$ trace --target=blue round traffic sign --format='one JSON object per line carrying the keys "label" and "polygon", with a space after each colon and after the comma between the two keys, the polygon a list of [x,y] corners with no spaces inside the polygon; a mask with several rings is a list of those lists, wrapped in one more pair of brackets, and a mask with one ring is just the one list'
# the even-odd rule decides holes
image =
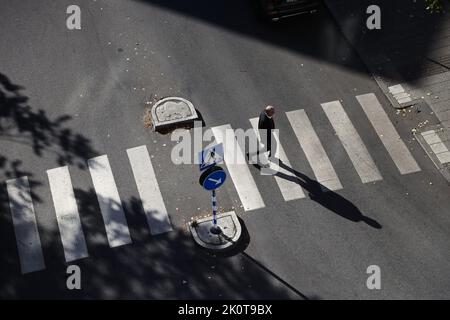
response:
{"label": "blue round traffic sign", "polygon": [[222,186],[226,179],[226,174],[224,170],[220,167],[218,166],[213,166],[201,174],[199,181],[200,185],[207,190],[213,190],[217,189],[221,186]]}

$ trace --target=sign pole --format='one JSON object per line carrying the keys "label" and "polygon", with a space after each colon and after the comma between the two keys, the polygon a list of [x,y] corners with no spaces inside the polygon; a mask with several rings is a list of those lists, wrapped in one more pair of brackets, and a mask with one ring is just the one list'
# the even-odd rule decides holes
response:
{"label": "sign pole", "polygon": [[216,214],[217,210],[216,192],[214,188],[212,191],[212,205],[213,221],[213,225],[211,228],[211,233],[216,234],[220,234],[222,231],[218,225],[217,224]]}
{"label": "sign pole", "polygon": [[212,190],[212,205],[213,219],[213,223],[215,227],[217,225],[216,214],[216,208],[217,210],[216,206],[217,202],[216,204],[216,194],[215,190]]}
{"label": "sign pole", "polygon": [[199,169],[204,172],[200,175],[199,181],[200,185],[205,189],[211,192],[213,223],[210,229],[210,233],[218,236],[223,233],[220,227],[217,223],[217,207],[216,192],[215,190],[222,186],[226,179],[226,173],[217,163],[223,162],[224,155],[223,144],[218,144],[203,150],[198,154],[200,163]]}

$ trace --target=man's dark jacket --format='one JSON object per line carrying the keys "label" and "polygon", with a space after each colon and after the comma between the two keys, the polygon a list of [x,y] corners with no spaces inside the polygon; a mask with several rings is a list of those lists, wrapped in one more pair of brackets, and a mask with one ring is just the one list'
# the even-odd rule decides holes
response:
{"label": "man's dark jacket", "polygon": [[273,118],[269,118],[264,110],[259,116],[258,129],[262,129],[269,130],[275,129],[274,121]]}
{"label": "man's dark jacket", "polygon": [[260,115],[259,117],[258,128],[260,131],[262,143],[266,144],[267,149],[271,154],[271,130],[275,129],[275,126],[273,118],[269,118],[266,113],[264,110]]}

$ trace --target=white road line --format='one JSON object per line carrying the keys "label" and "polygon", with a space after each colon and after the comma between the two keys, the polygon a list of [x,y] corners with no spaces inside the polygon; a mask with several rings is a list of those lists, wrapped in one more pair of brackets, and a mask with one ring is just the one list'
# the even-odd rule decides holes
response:
{"label": "white road line", "polygon": [[[231,178],[233,182],[242,204],[245,211],[253,210],[265,207],[264,202],[249,169],[242,151],[233,133],[231,126],[229,124],[211,128],[217,143],[224,143],[224,160]],[[228,130],[229,134],[225,134]]]}
{"label": "white road line", "polygon": [[385,147],[401,174],[406,174],[416,172],[421,170],[397,132],[377,98],[372,92],[368,94],[360,95],[356,96],[358,101]]}
{"label": "white road line", "polygon": [[355,168],[363,183],[366,183],[374,181],[382,180],[381,175],[368,151],[359,135],[350,120],[343,107],[339,101],[333,101],[331,102],[321,104],[322,107],[347,153]]}
{"label": "white road line", "polygon": [[115,247],[131,243],[132,242],[123,208],[110,165],[107,156],[105,155],[88,160],[88,165],[99,204],[106,230],[108,240],[110,247]]}
{"label": "white road line", "polygon": [[128,156],[142,204],[150,230],[151,234],[154,235],[165,233],[173,230],[156,177],[146,145],[128,149],[127,150]]}
{"label": "white road line", "polygon": [[314,129],[306,113],[303,109],[287,112],[285,112],[294,132],[305,154],[318,182],[330,190],[335,190],[342,189],[342,185]]}
{"label": "white road line", "polygon": [[[292,177],[293,180],[289,180],[275,175],[275,179],[285,201],[289,201],[306,197],[303,191],[299,183],[294,181],[299,179],[291,172],[279,166],[273,169],[283,174]],[[282,162],[285,166],[292,167],[283,148],[280,142],[278,131],[274,131],[273,134],[276,141],[276,152],[274,156]],[[258,129],[258,118],[251,118],[250,121],[256,135],[259,139],[260,137]]]}
{"label": "white road line", "polygon": [[12,218],[17,245],[21,269],[22,274],[45,269],[45,265],[35,214],[34,207],[32,202],[30,188],[27,176],[25,176],[23,177],[6,181],[9,202]]}
{"label": "white road line", "polygon": [[47,170],[47,173],[55,210],[66,261],[68,262],[83,258],[88,257],[88,253],[77,206],[71,181],[69,170],[67,166]]}

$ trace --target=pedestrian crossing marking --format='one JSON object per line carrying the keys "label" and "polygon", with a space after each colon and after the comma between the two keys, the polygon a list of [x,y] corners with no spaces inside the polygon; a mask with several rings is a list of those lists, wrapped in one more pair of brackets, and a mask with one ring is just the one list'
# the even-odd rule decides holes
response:
{"label": "pedestrian crossing marking", "polygon": [[229,173],[245,211],[254,210],[265,207],[264,202],[249,169],[242,151],[236,140],[234,135],[227,134],[227,131],[232,133],[232,127],[228,124],[211,128],[217,143],[223,143],[224,147],[224,159]]}
{"label": "pedestrian crossing marking", "polygon": [[108,240],[110,247],[115,247],[132,243],[125,215],[120,198],[107,155],[97,157],[88,160],[88,165],[102,215]]}
{"label": "pedestrian crossing marking", "polygon": [[326,189],[333,190],[338,190],[343,188],[341,183],[313,127],[306,113],[303,109],[287,112],[285,112],[290,123],[295,135],[301,146],[318,182],[323,185]]}
{"label": "pedestrian crossing marking", "polygon": [[134,147],[136,148],[126,149],[135,180],[138,191],[152,236],[168,232],[173,230],[163,198],[158,184],[153,166],[146,146]]}
{"label": "pedestrian crossing marking", "polygon": [[89,257],[88,253],[77,206],[69,171],[67,166],[57,168],[46,171],[48,178],[57,220],[60,232],[61,240],[63,245],[65,258],[67,262],[74,261],[82,258]]}
{"label": "pedestrian crossing marking", "polygon": [[381,175],[373,160],[359,135],[350,120],[343,107],[339,101],[334,101],[321,104],[324,111],[349,157],[363,183],[365,183],[382,180]]}
{"label": "pedestrian crossing marking", "polygon": [[[270,164],[276,166],[272,169],[276,172],[280,172],[281,174],[289,176],[293,178],[292,180],[288,180],[276,175],[275,176],[276,182],[285,201],[287,201],[304,198],[305,194],[302,188],[299,184],[298,178],[293,174],[287,170],[275,164]],[[273,131],[273,135],[276,141],[276,148],[274,156],[278,159],[284,164],[288,167],[292,167],[283,148],[280,142],[279,136],[277,131]],[[259,118],[252,118],[249,120],[254,130],[255,135],[256,135],[259,141],[260,138],[258,128],[258,124]]]}
{"label": "pedestrian crossing marking", "polygon": [[22,274],[28,273],[45,269],[45,264],[34,210],[28,178],[26,176],[6,181],[10,207],[16,240]]}
{"label": "pedestrian crossing marking", "polygon": [[406,174],[420,171],[420,168],[396,130],[374,93],[367,93],[369,94],[358,95],[356,98],[361,106],[382,142],[401,174]]}
{"label": "pedestrian crossing marking", "polygon": [[[6,182],[21,271],[25,273],[46,269],[28,178],[20,177]],[[47,171],[52,198],[66,261],[69,262],[89,256],[68,167],[64,166]],[[87,160],[89,169],[103,219],[110,247],[132,243],[125,214],[107,155]],[[173,230],[148,152],[147,147],[144,145],[127,150],[129,161],[152,236]],[[266,207],[250,171],[242,149],[235,134],[226,134],[227,129],[233,132],[230,124],[211,128],[217,143],[224,143],[224,160],[245,212]],[[380,180],[382,177],[371,156],[340,102],[333,101],[321,104],[323,109],[363,183]],[[305,111],[301,109],[285,113],[313,171],[317,181],[324,185],[324,190],[340,190],[342,186],[329,158]],[[356,97],[376,132],[401,174],[420,171],[419,167],[394,127],[374,94],[370,93]],[[304,198],[304,191],[299,184],[275,175],[274,177],[285,201]],[[275,157],[279,159],[287,166],[291,166],[276,131],[274,135],[277,147]],[[250,119],[254,134],[259,135],[257,128],[258,117]],[[291,172],[277,165],[276,171],[294,177]]]}

